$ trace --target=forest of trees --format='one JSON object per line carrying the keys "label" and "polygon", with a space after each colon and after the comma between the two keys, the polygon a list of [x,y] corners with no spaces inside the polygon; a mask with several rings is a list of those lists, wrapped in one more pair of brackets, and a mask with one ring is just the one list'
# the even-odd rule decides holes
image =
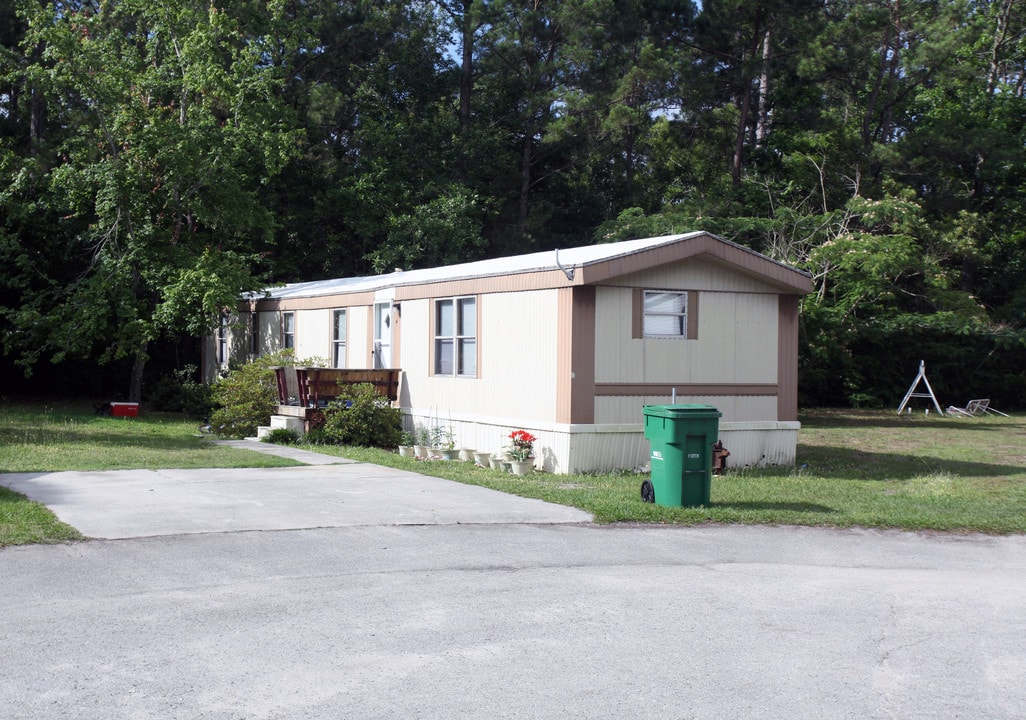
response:
{"label": "forest of trees", "polygon": [[138,393],[147,379],[195,358],[194,341],[241,292],[275,282],[368,274],[703,228],[813,273],[816,293],[802,301],[801,404],[897,404],[923,359],[943,403],[990,396],[998,408],[1026,407],[1026,4],[1020,0],[520,0],[0,0],[0,328],[8,393],[28,369],[59,391]]}

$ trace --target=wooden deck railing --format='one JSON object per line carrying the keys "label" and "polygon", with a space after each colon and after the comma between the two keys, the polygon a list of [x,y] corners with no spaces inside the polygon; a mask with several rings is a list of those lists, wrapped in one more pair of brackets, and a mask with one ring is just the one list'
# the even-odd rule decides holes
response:
{"label": "wooden deck railing", "polygon": [[377,393],[394,401],[398,400],[400,369],[352,369],[276,367],[275,372],[279,401],[283,405],[293,405],[301,407],[318,407],[338,396],[340,386],[367,383],[373,385]]}

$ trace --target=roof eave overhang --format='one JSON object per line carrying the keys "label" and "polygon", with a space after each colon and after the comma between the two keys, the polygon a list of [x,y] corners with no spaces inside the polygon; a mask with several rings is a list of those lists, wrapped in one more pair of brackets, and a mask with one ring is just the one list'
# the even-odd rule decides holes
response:
{"label": "roof eave overhang", "polygon": [[809,294],[814,290],[811,275],[769,258],[749,249],[708,233],[684,237],[678,241],[627,255],[582,266],[579,275],[581,284],[601,284],[615,278],[644,271],[667,264],[693,258],[707,259],[760,280],[784,292],[801,295]]}
{"label": "roof eave overhang", "polygon": [[[710,261],[757,279],[782,293],[804,295],[814,291],[811,275],[709,233],[699,232],[680,236],[663,244],[613,257],[558,269],[547,268],[419,282],[404,282],[399,278],[394,285],[394,301],[489,292],[516,292],[577,286],[606,284],[617,278],[693,258]],[[371,304],[374,300],[374,292],[364,288],[347,291],[343,286],[338,292],[286,298],[253,298],[261,311],[286,307],[296,309],[328,307],[338,304],[338,297],[346,297],[346,304]]]}

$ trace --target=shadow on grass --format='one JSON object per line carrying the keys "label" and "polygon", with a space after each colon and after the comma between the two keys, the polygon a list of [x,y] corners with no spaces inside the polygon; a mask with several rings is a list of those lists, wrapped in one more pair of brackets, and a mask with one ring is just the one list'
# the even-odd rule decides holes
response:
{"label": "shadow on grass", "polygon": [[931,456],[873,452],[837,446],[811,446],[798,444],[796,468],[777,468],[777,475],[807,474],[815,477],[845,480],[906,480],[926,475],[943,473],[958,477],[995,477],[1024,474],[1024,468],[1019,465],[955,460]]}
{"label": "shadow on grass", "polygon": [[87,430],[52,429],[32,427],[0,428],[0,445],[13,445],[22,444],[46,446],[58,442],[64,445],[94,445],[99,446],[149,448],[157,450],[192,450],[204,447],[197,437],[189,434],[139,434],[128,430],[112,429],[111,433],[97,427]]}
{"label": "shadow on grass", "polygon": [[914,415],[901,415],[884,411],[826,410],[814,410],[800,414],[799,418],[803,427],[828,429],[833,428],[858,427],[947,430],[951,429],[987,432],[1006,432],[1010,426],[1025,425],[1020,418],[1007,418],[991,415],[972,417],[964,417],[948,415],[941,417],[932,414],[926,418],[922,414]]}

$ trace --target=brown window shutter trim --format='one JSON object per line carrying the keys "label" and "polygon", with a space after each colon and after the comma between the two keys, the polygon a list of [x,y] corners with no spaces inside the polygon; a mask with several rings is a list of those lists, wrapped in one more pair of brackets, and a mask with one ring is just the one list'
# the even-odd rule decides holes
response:
{"label": "brown window shutter trim", "polygon": [[687,320],[686,339],[697,339],[698,333],[699,293],[696,291],[688,291],[687,300]]}
{"label": "brown window shutter trim", "polygon": [[632,333],[631,337],[634,339],[643,339],[644,290],[640,288],[634,288],[632,294]]}

